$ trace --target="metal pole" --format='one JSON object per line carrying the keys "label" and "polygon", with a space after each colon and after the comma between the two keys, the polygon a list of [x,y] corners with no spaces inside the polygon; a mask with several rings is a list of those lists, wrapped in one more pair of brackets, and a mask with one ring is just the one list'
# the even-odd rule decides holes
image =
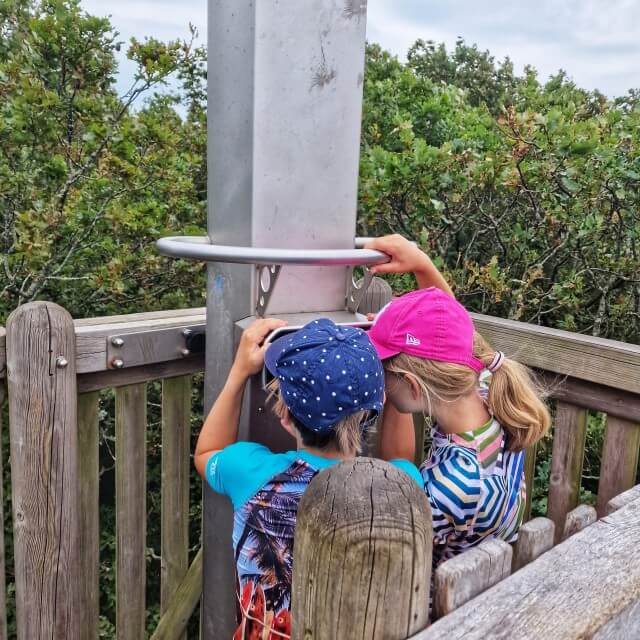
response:
{"label": "metal pole", "polygon": [[[365,36],[366,0],[209,0],[208,145],[209,236],[214,244],[247,247],[305,249],[354,249]],[[234,323],[253,314],[255,268],[237,264],[213,264],[209,267],[207,337],[206,408],[210,407],[225,379],[234,354]],[[204,571],[202,610],[202,638],[231,638],[235,625],[234,570],[231,549],[231,508],[228,502],[206,489],[203,521]],[[330,312],[344,309],[347,266],[283,267],[269,304],[269,315],[303,312]],[[246,411],[241,434],[251,435]]]}

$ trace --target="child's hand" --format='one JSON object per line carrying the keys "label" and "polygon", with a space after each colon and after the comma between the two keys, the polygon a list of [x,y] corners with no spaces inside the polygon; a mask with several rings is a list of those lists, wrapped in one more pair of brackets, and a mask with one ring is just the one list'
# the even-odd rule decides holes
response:
{"label": "child's hand", "polygon": [[371,267],[371,272],[375,274],[382,273],[395,273],[420,272],[428,268],[430,262],[428,257],[413,243],[398,234],[376,238],[366,244],[364,248],[369,249],[377,250],[387,254],[391,257],[391,261],[384,264],[376,265]]}
{"label": "child's hand", "polygon": [[373,274],[388,273],[401,273],[414,272],[419,288],[437,287],[454,298],[452,290],[447,282],[426,254],[413,243],[398,234],[373,239],[366,244],[364,248],[378,250],[392,257],[390,261],[384,264],[372,266],[370,270]]}
{"label": "child's hand", "polygon": [[264,355],[266,348],[263,344],[265,338],[274,330],[288,325],[286,321],[272,318],[256,320],[243,332],[232,369],[232,373],[244,379],[256,374],[260,371],[264,363]]}

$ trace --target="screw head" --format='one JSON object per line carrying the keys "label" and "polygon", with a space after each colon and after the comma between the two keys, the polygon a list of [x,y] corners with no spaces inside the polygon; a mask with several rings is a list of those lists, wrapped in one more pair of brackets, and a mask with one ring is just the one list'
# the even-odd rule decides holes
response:
{"label": "screw head", "polygon": [[122,359],[118,358],[114,358],[111,362],[112,367],[116,369],[120,369],[124,367],[124,362]]}
{"label": "screw head", "polygon": [[58,356],[56,359],[56,367],[60,369],[65,369],[68,365],[68,360],[63,356]]}
{"label": "screw head", "polygon": [[115,337],[111,339],[111,344],[116,347],[122,347],[124,344],[124,340],[121,338],[117,338]]}

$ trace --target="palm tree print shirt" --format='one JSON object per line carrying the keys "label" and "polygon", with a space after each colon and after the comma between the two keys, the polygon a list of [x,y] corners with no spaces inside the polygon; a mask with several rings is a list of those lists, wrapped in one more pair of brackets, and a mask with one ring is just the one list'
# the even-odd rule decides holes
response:
{"label": "palm tree print shirt", "polygon": [[[340,461],[313,455],[305,451],[293,451],[277,454],[256,443],[238,442],[212,456],[207,465],[207,481],[216,492],[226,495],[232,500],[234,511],[233,544],[237,573],[238,626],[232,640],[280,640],[289,638],[291,625],[290,608],[294,535],[298,504],[306,488],[317,473]],[[390,462],[410,475],[422,488],[422,479],[416,467],[405,459]]]}

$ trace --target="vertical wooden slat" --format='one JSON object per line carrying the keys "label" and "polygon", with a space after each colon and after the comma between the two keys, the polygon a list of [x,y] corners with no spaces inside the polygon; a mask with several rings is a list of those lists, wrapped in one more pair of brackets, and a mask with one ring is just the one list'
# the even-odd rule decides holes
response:
{"label": "vertical wooden slat", "polygon": [[629,489],[635,484],[640,446],[640,424],[635,423],[608,415],[602,455],[597,503],[597,510],[600,517],[606,515],[607,503],[615,496]]}
{"label": "vertical wooden slat", "polygon": [[4,495],[3,491],[4,487],[3,462],[2,440],[3,432],[3,408],[6,396],[6,389],[4,381],[0,380],[0,640],[7,640],[6,601],[5,561],[4,521],[4,515],[3,511],[4,501]]}
{"label": "vertical wooden slat", "polygon": [[597,516],[596,509],[589,505],[582,504],[577,507],[568,513],[566,519],[562,539],[563,541],[594,523],[597,521]]}
{"label": "vertical wooden slat", "polygon": [[[191,375],[162,380],[162,425],[161,548],[161,614],[167,610],[173,596],[188,571],[188,531],[189,497],[190,443],[191,390]],[[186,633],[182,637],[186,639]]]}
{"label": "vertical wooden slat", "polygon": [[525,455],[524,471],[526,486],[526,498],[525,511],[523,521],[526,522],[531,519],[532,499],[534,488],[536,463],[537,445],[536,443],[526,450]]}
{"label": "vertical wooden slat", "polygon": [[499,539],[487,539],[479,545],[440,564],[435,571],[433,605],[433,618],[438,619],[450,613],[510,575],[513,559],[513,550],[509,544]]}
{"label": "vertical wooden slat", "polygon": [[97,640],[99,633],[99,427],[98,419],[99,392],[78,395],[78,438],[80,493],[80,542],[82,570],[86,580],[86,588],[81,594],[81,640]]}
{"label": "vertical wooden slat", "polygon": [[514,572],[522,568],[553,547],[554,539],[555,525],[551,520],[541,517],[537,517],[525,523],[520,529],[514,551],[512,570]]}
{"label": "vertical wooden slat", "polygon": [[70,316],[63,308],[51,303],[38,302],[21,306],[10,315],[7,325],[7,363],[11,448],[12,494],[18,640],[66,640],[79,637],[81,612],[79,596],[85,585],[80,561],[79,534],[77,399],[74,325]]}
{"label": "vertical wooden slat", "polygon": [[146,383],[122,387],[116,390],[116,640],[138,640],[144,637],[145,623],[145,561],[146,527]]}
{"label": "vertical wooden slat", "polygon": [[564,402],[558,402],[557,405],[553,444],[547,515],[555,524],[555,540],[557,544],[562,538],[567,513],[577,506],[578,502],[586,436],[587,410]]}
{"label": "vertical wooden slat", "polygon": [[606,515],[611,514],[630,503],[640,499],[640,485],[636,485],[636,486],[616,496],[609,501],[607,505]]}

